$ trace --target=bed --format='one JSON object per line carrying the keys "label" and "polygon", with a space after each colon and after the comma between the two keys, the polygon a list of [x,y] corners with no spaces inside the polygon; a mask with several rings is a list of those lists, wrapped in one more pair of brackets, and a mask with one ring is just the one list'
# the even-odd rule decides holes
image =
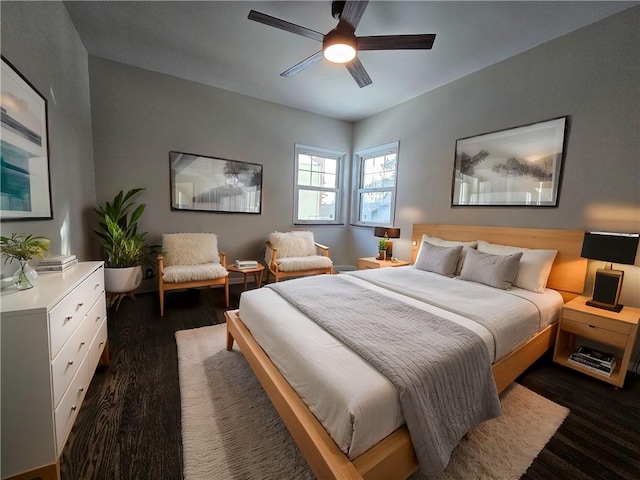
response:
{"label": "bed", "polygon": [[[333,403],[319,395],[316,404],[309,401],[315,395],[303,390],[293,376],[293,388],[285,378],[292,378],[289,370],[274,353],[273,343],[281,340],[268,339],[273,326],[268,324],[261,330],[257,321],[270,321],[291,326],[299,314],[279,302],[285,301],[265,291],[256,293],[254,302],[249,302],[238,311],[227,312],[227,348],[237,341],[241,349],[297,443],[317,478],[405,478],[417,469],[417,462],[407,428],[402,423],[402,414],[383,403],[376,408],[390,412],[383,423],[387,433],[372,443],[371,437],[351,449],[335,432],[335,427],[320,413],[321,423],[311,411]],[[582,292],[587,261],[579,257],[583,232],[563,230],[519,229],[515,228],[416,224],[413,231],[414,249],[412,261],[416,257],[423,235],[458,241],[473,241],[481,239],[498,244],[540,249],[553,249],[558,251],[546,286],[556,291],[548,294],[561,305]],[[555,339],[556,325],[550,315],[533,333],[529,332],[527,338],[515,339],[512,346],[501,347],[502,353],[492,355],[492,372],[497,390],[501,391],[552,345]],[[443,311],[437,306],[428,306],[444,316],[455,317],[460,314]],[[410,274],[401,270],[414,267],[399,267],[392,269],[398,278]],[[260,346],[245,321],[249,324],[266,349],[271,352],[272,358]],[[265,320],[259,317],[265,312],[278,312]],[[357,283],[369,280],[355,277],[349,280]],[[396,291],[385,294],[392,297],[402,295]],[[413,298],[407,301],[420,305],[420,301]],[[317,333],[303,334],[313,339]],[[297,326],[290,331],[305,331]],[[240,312],[247,316],[244,321]],[[269,305],[272,300],[277,303]]]}

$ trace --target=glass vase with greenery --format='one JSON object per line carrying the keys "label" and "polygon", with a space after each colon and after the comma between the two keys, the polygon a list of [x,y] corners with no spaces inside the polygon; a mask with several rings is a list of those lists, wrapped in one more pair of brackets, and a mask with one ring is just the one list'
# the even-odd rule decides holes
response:
{"label": "glass vase with greenery", "polygon": [[28,261],[35,257],[42,257],[49,249],[50,240],[45,237],[22,233],[14,233],[9,236],[0,236],[0,253],[4,258],[4,265],[11,261],[15,260],[19,262],[19,267],[13,275],[13,282],[16,287],[21,290],[32,288],[37,282],[37,272],[28,265]]}

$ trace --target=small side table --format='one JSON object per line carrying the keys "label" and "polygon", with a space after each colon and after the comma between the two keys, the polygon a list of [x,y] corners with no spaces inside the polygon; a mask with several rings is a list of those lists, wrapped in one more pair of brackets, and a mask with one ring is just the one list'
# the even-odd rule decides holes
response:
{"label": "small side table", "polygon": [[399,260],[393,262],[390,260],[378,260],[374,257],[364,257],[358,259],[358,270],[370,269],[374,269],[386,267],[398,267],[403,266],[410,265],[410,262]]}
{"label": "small side table", "polygon": [[258,289],[260,288],[262,283],[262,276],[265,269],[264,265],[260,264],[256,267],[250,268],[239,268],[234,265],[236,264],[232,264],[226,267],[229,272],[243,273],[243,290],[246,291],[247,289],[247,275],[253,273],[255,282]]}

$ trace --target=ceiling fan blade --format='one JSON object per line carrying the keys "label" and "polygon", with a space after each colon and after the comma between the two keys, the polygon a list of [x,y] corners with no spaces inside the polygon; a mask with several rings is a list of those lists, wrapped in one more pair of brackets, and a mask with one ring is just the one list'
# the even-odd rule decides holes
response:
{"label": "ceiling fan blade", "polygon": [[350,62],[345,65],[347,69],[354,79],[360,88],[362,88],[368,85],[372,84],[372,81],[359,59],[356,57]]}
{"label": "ceiling fan blade", "polygon": [[433,45],[436,35],[434,34],[417,34],[415,35],[393,35],[375,36],[357,37],[357,48],[359,51],[364,50],[393,50],[416,49],[431,49]]}
{"label": "ceiling fan blade", "polygon": [[342,11],[338,25],[336,28],[343,32],[354,33],[361,19],[368,4],[368,0],[364,1],[358,0],[347,0]]}
{"label": "ceiling fan blade", "polygon": [[275,17],[252,10],[248,14],[248,19],[270,26],[277,28],[312,39],[322,42],[324,38],[323,34],[318,32],[286,21]]}
{"label": "ceiling fan blade", "polygon": [[304,69],[309,67],[320,61],[323,57],[323,52],[319,51],[282,73],[280,75],[288,78],[292,77]]}

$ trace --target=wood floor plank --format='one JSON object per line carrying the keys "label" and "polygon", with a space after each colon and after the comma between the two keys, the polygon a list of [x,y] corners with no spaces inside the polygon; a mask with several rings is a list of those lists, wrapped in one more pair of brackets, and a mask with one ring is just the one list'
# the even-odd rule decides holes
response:
{"label": "wood floor plank", "polygon": [[[108,367],[99,367],[91,383],[61,459],[61,472],[63,480],[181,480],[183,473],[179,386],[175,332],[224,322],[224,301],[222,288],[170,292],[165,299],[165,316],[160,318],[157,293],[142,294],[123,300],[118,311],[109,310],[108,322],[111,363]],[[629,375],[624,389],[616,389],[607,384],[554,364],[546,355],[518,379],[521,384],[553,401],[569,408],[571,412],[563,424],[522,478],[530,480],[634,479],[640,470],[640,380],[637,374]],[[237,308],[242,285],[232,285],[230,289],[230,308]]]}

